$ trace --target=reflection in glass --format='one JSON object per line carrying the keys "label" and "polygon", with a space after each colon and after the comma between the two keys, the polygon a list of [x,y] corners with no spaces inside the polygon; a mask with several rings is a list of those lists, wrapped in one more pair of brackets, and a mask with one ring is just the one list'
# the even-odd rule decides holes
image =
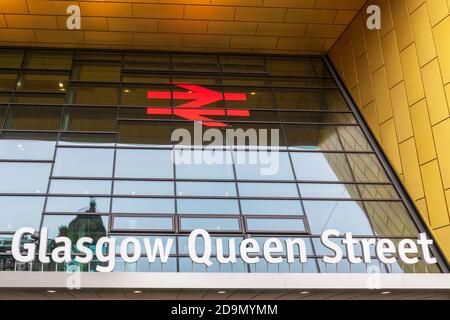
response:
{"label": "reflection in glass", "polygon": [[278,198],[289,197],[298,197],[299,195],[295,184],[289,183],[238,183],[239,192],[240,196],[245,197],[274,197]]}
{"label": "reflection in glass", "polygon": [[62,112],[62,108],[58,106],[53,107],[49,106],[22,106],[16,105],[10,107],[10,108],[6,122],[6,128],[10,129],[27,130],[59,130],[60,122]]}
{"label": "reflection in glass", "polygon": [[75,64],[75,80],[84,81],[112,82],[116,82],[120,81],[120,72],[121,68],[120,63],[114,63],[92,62],[84,62]]}
{"label": "reflection in glass", "polygon": [[164,230],[168,230],[168,231],[173,229],[173,222],[172,218],[166,217],[123,217],[118,216],[114,217],[114,224],[113,228],[117,230],[144,230],[148,231],[153,230],[157,231]]}
{"label": "reflection in glass", "polygon": [[177,210],[179,214],[239,214],[239,208],[237,200],[225,199],[177,199]]}
{"label": "reflection in glass", "polygon": [[29,51],[25,59],[24,68],[37,69],[49,69],[70,70],[72,65],[72,52],[66,52],[46,51],[36,50],[34,51]]}
{"label": "reflection in glass", "polygon": [[117,213],[140,213],[171,214],[175,213],[175,208],[173,199],[141,198],[114,198],[112,205],[112,212]]}
{"label": "reflection in glass", "polygon": [[367,199],[399,199],[399,196],[395,189],[392,185],[358,185],[361,195],[362,198]]}
{"label": "reflection in glass", "polygon": [[119,143],[125,145],[136,144],[134,145],[163,146],[172,146],[171,138],[172,130],[170,122],[139,121],[119,121],[119,125],[118,129],[119,133]]}
{"label": "reflection in glass", "polygon": [[[23,135],[17,134],[13,135],[3,134],[0,140],[0,159],[33,160],[53,160],[54,150],[56,142],[52,141],[38,140],[41,137],[45,139],[46,137],[36,133],[32,133],[36,135],[37,140],[29,140],[27,135]],[[23,137],[23,140],[19,139]]]}
{"label": "reflection in glass", "polygon": [[130,149],[118,149],[116,152],[116,158],[115,177],[140,178],[173,178],[173,166],[171,158],[172,150],[152,150]]}
{"label": "reflection in glass", "polygon": [[60,133],[60,141],[58,142],[58,146],[86,146],[90,147],[94,146],[98,147],[103,146],[111,146],[115,143],[116,139],[116,133],[99,133],[95,132],[83,133],[66,133]]}
{"label": "reflection in glass", "polygon": [[301,215],[303,211],[302,212],[301,204],[299,200],[241,200],[241,206],[243,214],[256,215]]}
{"label": "reflection in glass", "polygon": [[373,228],[377,235],[384,236],[406,236],[417,237],[418,230],[411,218],[408,214],[404,206],[401,202],[379,202],[371,201],[365,203],[369,217],[372,222]]}
{"label": "reflection in glass", "polygon": [[[13,90],[16,88],[17,76],[17,74],[15,73],[10,73],[2,72],[4,73],[0,73],[0,91]],[[19,84],[21,83],[20,81]]]}
{"label": "reflection in glass", "polygon": [[74,104],[99,105],[117,105],[118,103],[119,92],[118,88],[110,87],[105,87],[95,86],[91,87],[81,86],[79,87],[72,87],[72,93],[73,99],[71,102]]}
{"label": "reflection in glass", "polygon": [[302,184],[299,184],[300,192],[303,197],[310,198],[340,198],[344,199],[353,198],[359,198],[358,189],[357,191],[356,185],[346,184],[321,184],[306,183]]}
{"label": "reflection in glass", "polygon": [[[50,254],[56,247],[61,246],[53,240],[57,237],[67,237],[71,240],[72,244],[76,244],[79,239],[83,237],[89,237],[93,239],[93,243],[88,246],[95,256],[96,246],[98,239],[107,235],[108,217],[97,215],[90,211],[90,212],[74,216],[72,215],[61,216],[53,215],[44,217],[42,226],[48,228],[49,236],[47,251]],[[96,266],[101,264],[95,259],[88,264],[80,264],[74,260],[60,264],[56,264],[52,262],[47,267],[52,270],[63,271],[73,270],[74,267],[80,271],[96,271]],[[72,250],[73,254],[79,253],[77,249],[73,245]],[[102,249],[106,251],[106,246]]]}
{"label": "reflection in glass", "polygon": [[92,194],[105,195],[109,195],[111,192],[111,181],[103,180],[79,180],[59,179],[55,179],[51,181],[50,186],[49,193],[56,194],[83,194],[88,195]]}
{"label": "reflection in glass", "polygon": [[348,201],[303,201],[306,213],[311,230],[313,234],[319,234],[328,229],[334,229],[339,231],[342,233],[347,232],[351,232],[356,235],[374,235],[369,219],[362,206],[362,202]]}
{"label": "reflection in glass", "polygon": [[111,177],[112,173],[113,156],[114,150],[112,149],[77,148],[58,148],[56,155],[53,171],[53,176],[82,177]]}
{"label": "reflection in glass", "polygon": [[347,164],[344,154],[325,153],[316,153],[298,152],[296,153],[291,153],[291,155],[297,179],[311,181],[352,181],[352,176]]}
{"label": "reflection in glass", "polygon": [[236,196],[236,190],[234,182],[176,182],[177,194],[179,196],[213,196],[232,197]]}
{"label": "reflection in glass", "polygon": [[320,91],[309,90],[295,89],[282,89],[274,88],[273,90],[275,98],[275,104],[278,109],[291,109],[314,110],[327,110],[322,101],[322,96]]}
{"label": "reflection in glass", "polygon": [[42,74],[28,73],[23,75],[17,86],[17,90],[29,91],[46,92],[64,92],[67,90],[69,77],[67,74]]}
{"label": "reflection in glass", "polygon": [[22,61],[24,53],[24,51],[22,50],[12,50],[6,49],[8,50],[1,50],[0,53],[0,68],[20,68]]}
{"label": "reflection in glass", "polygon": [[236,175],[238,179],[259,180],[293,180],[294,178],[292,171],[288,153],[286,152],[280,152],[276,151],[261,152],[253,151],[233,151],[236,171]]}
{"label": "reflection in glass", "polygon": [[129,196],[142,195],[165,195],[169,196],[174,194],[174,187],[173,182],[159,181],[120,181],[116,180],[114,183],[114,195],[125,195]]}
{"label": "reflection in glass", "polygon": [[117,112],[116,108],[96,108],[88,107],[90,108],[78,107],[66,107],[65,109],[63,123],[63,130],[70,131],[115,131],[116,123],[116,118]]}
{"label": "reflection in glass", "polygon": [[69,212],[84,213],[89,212],[108,213],[110,205],[110,198],[102,197],[58,197],[52,196],[47,198],[46,208],[45,211],[48,212],[68,213]]}
{"label": "reflection in glass", "polygon": [[45,197],[31,196],[26,197],[22,196],[0,196],[0,230],[5,231],[15,231],[24,226],[36,228],[39,228]]}
{"label": "reflection in glass", "polygon": [[41,93],[21,93],[19,92],[15,94],[15,98],[14,102],[16,103],[33,104],[57,104],[59,105],[64,104],[65,100],[65,93],[51,93],[47,94]]}
{"label": "reflection in glass", "polygon": [[302,232],[300,233],[306,232],[306,228],[302,219],[273,219],[251,218],[246,218],[246,223],[248,231],[261,232]]}
{"label": "reflection in glass", "polygon": [[337,126],[336,128],[340,136],[343,146],[346,151],[362,151],[371,152],[372,149],[368,141],[360,128],[356,126]]}
{"label": "reflection in glass", "polygon": [[174,159],[176,162],[176,177],[180,179],[233,179],[234,177],[231,158],[231,154],[229,151],[215,150],[186,150],[188,149],[181,150],[179,149],[174,151]]}
{"label": "reflection in glass", "polygon": [[0,193],[46,193],[50,174],[51,163],[35,163],[5,162],[0,162]]}
{"label": "reflection in glass", "polygon": [[183,230],[189,231],[195,229],[201,228],[210,231],[239,231],[240,229],[239,222],[239,218],[180,218],[180,223],[182,231]]}
{"label": "reflection in glass", "polygon": [[374,154],[348,154],[348,159],[354,175],[357,182],[388,182],[389,180],[384,170],[381,166],[379,161]]}
{"label": "reflection in glass", "polygon": [[325,150],[340,151],[342,148],[335,130],[334,126],[316,126],[288,125],[284,125],[285,132],[288,143],[289,149],[312,150]]}

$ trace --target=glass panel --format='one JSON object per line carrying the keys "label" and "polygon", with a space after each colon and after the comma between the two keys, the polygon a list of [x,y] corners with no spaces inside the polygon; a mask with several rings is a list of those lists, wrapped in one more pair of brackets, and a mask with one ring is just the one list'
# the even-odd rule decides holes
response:
{"label": "glass panel", "polygon": [[0,68],[20,68],[22,63],[24,52],[23,50],[0,50]]}
{"label": "glass panel", "polygon": [[119,143],[124,144],[136,144],[158,146],[172,146],[171,137],[172,131],[171,122],[138,121],[119,121]]}
{"label": "glass panel", "polygon": [[248,123],[232,123],[228,126],[234,131],[227,131],[226,141],[228,145],[242,149],[245,147],[251,147],[252,150],[259,149],[264,151],[268,150],[283,148],[286,144],[280,124],[265,124],[256,123],[258,124]]}
{"label": "glass panel", "polygon": [[3,72],[1,73],[0,74],[0,91],[7,90],[14,90],[16,87],[16,81],[18,85],[22,83],[21,82],[17,82],[17,74],[15,73],[11,73]]}
{"label": "glass panel", "polygon": [[0,162],[0,193],[46,193],[50,173],[51,165],[50,163],[26,163],[14,162],[10,163],[6,162]]}
{"label": "glass panel", "polygon": [[108,221],[108,217],[92,214],[85,215],[63,215],[65,216],[50,215],[44,216],[43,223],[43,227],[48,227],[49,237],[49,252],[54,244],[52,240],[58,236],[64,236],[69,237],[72,241],[72,243],[76,243],[80,237],[92,237],[94,245],[101,237],[107,236]]}
{"label": "glass panel", "polygon": [[120,71],[121,69],[120,64],[92,62],[82,62],[75,66],[75,80],[86,81],[111,82],[120,82]]}
{"label": "glass panel", "polygon": [[158,199],[154,198],[150,199],[140,198],[114,198],[112,206],[112,212],[119,213],[138,213],[171,214],[175,213],[174,199]]}
{"label": "glass panel", "polygon": [[169,55],[157,54],[152,54],[144,53],[146,54],[134,53],[126,53],[124,56],[124,68],[132,70],[147,70],[170,71],[170,64]]}
{"label": "glass panel", "polygon": [[222,82],[222,77],[211,74],[206,75],[196,74],[173,74],[172,78],[172,82],[193,83],[197,85],[221,84]]}
{"label": "glass panel", "polygon": [[363,208],[362,202],[346,201],[303,201],[311,231],[314,234],[319,234],[328,229],[334,229],[339,231],[342,233],[347,232],[351,232],[355,235],[374,235],[369,219]]}
{"label": "glass panel", "polygon": [[3,133],[0,138],[0,159],[35,160],[53,160],[55,144],[55,141],[44,141],[48,139],[55,138],[57,137],[55,136],[38,133],[14,133],[10,132],[8,133]]}
{"label": "glass panel", "polygon": [[275,104],[277,108],[282,109],[293,109],[316,110],[327,110],[327,107],[324,106],[322,98],[320,91],[307,90],[295,89],[281,89],[275,88],[273,89],[275,100]]}
{"label": "glass panel", "polygon": [[[249,111],[250,116],[236,116],[230,113],[231,109],[227,115],[229,121],[245,121],[252,122],[256,121],[273,122],[278,122],[279,120],[278,115],[276,111],[260,110],[253,110]],[[256,124],[254,123],[250,124],[230,123],[230,128],[235,128],[243,125],[249,128],[252,127],[256,129],[261,128],[280,128],[280,125],[268,124],[259,124],[261,123]]]}
{"label": "glass panel", "polygon": [[278,198],[289,197],[297,197],[299,196],[296,185],[291,183],[238,183],[239,192],[240,196],[247,197],[274,197]]}
{"label": "glass panel", "polygon": [[368,152],[373,151],[365,136],[360,128],[355,126],[337,126],[336,128],[340,136],[343,145],[346,151],[364,151]]}
{"label": "glass panel", "polygon": [[187,71],[210,72],[218,72],[218,61],[216,56],[209,56],[187,55],[173,55],[172,57],[173,67],[174,71]]}
{"label": "glass panel", "polygon": [[248,56],[223,56],[219,58],[222,65],[222,71],[229,73],[265,73],[264,57]]}
{"label": "glass panel", "polygon": [[399,196],[394,187],[390,185],[358,185],[358,187],[361,193],[361,196],[366,199],[399,199]]}
{"label": "glass panel", "polygon": [[287,59],[276,57],[278,58],[267,58],[267,71],[273,76],[313,76],[317,74],[311,59],[299,59],[285,58]]}
{"label": "glass panel", "polygon": [[82,177],[111,177],[112,173],[113,156],[114,150],[110,149],[77,148],[58,148],[53,171],[53,176]]}
{"label": "glass panel", "polygon": [[220,199],[177,199],[177,209],[179,214],[239,214],[239,210],[238,201],[229,199],[224,200]]}
{"label": "glass panel", "polygon": [[[157,120],[169,120],[173,119],[171,114],[165,115],[166,114],[151,115],[147,113],[147,108],[145,107],[121,107],[119,110],[119,118],[124,119],[136,119]],[[122,122],[124,121],[119,121]]]}
{"label": "glass panel", "polygon": [[243,214],[256,215],[301,215],[303,212],[300,201],[298,200],[241,200],[241,206]]}
{"label": "glass panel", "polygon": [[347,162],[344,154],[322,153],[317,153],[297,152],[291,154],[292,159],[297,179],[301,180],[318,181],[352,181],[352,176],[347,164]]}
{"label": "glass panel", "polygon": [[55,130],[59,129],[61,119],[62,109],[61,107],[27,106],[15,106],[11,106],[8,114],[7,125],[6,125],[8,129],[28,130]]}
{"label": "glass panel", "polygon": [[73,100],[72,103],[75,104],[100,105],[117,105],[118,103],[119,92],[118,88],[109,88],[96,86],[94,87],[76,87],[72,89]]}
{"label": "glass panel", "polygon": [[[7,104],[11,101],[11,93],[0,93],[0,103]],[[6,107],[8,106],[0,106],[0,114],[2,121],[4,118],[4,116],[6,112]]]}
{"label": "glass panel", "polygon": [[309,123],[307,122],[318,123],[331,123],[335,122],[330,112],[322,112],[288,111],[280,111],[280,115],[281,121],[286,122],[304,122]]}
{"label": "glass panel", "polygon": [[37,93],[16,93],[15,96],[15,103],[34,104],[64,104],[65,98],[65,94],[63,93],[53,93],[49,94]]}
{"label": "glass panel", "polygon": [[246,223],[248,231],[263,232],[306,232],[304,221],[301,219],[273,219],[251,218],[246,218]]}
{"label": "glass panel", "polygon": [[74,131],[115,131],[117,110],[116,108],[95,108],[73,107],[66,107],[64,116],[63,125],[63,130]]}
{"label": "glass panel", "polygon": [[161,195],[174,196],[174,187],[173,182],[153,181],[114,181],[114,195],[126,195],[130,196],[141,195]]}
{"label": "glass panel", "polygon": [[299,184],[300,192],[302,197],[321,198],[340,198],[344,199],[353,198],[359,198],[359,194],[356,185],[346,184],[318,184],[306,183],[304,184]]}
{"label": "glass panel", "polygon": [[340,151],[342,148],[335,130],[334,126],[316,126],[284,125],[285,132],[290,149],[311,150],[323,150]]}
{"label": "glass panel", "polygon": [[338,123],[349,124],[357,124],[357,122],[355,118],[352,113],[347,113],[334,112],[332,115],[334,119],[334,122]]}
{"label": "glass panel", "polygon": [[323,90],[323,97],[326,104],[330,110],[337,111],[348,111],[349,109],[341,93],[337,90]]}
{"label": "glass panel", "polygon": [[114,224],[113,228],[117,230],[157,230],[155,231],[164,230],[173,230],[173,222],[172,218],[164,217],[114,217]]}
{"label": "glass panel", "polygon": [[150,106],[150,102],[152,101],[147,98],[147,93],[150,89],[147,87],[140,88],[138,87],[130,87],[126,86],[122,91],[121,98],[121,105],[138,106]]}
{"label": "glass panel", "polygon": [[370,220],[377,235],[384,236],[407,236],[416,237],[419,232],[405,208],[401,202],[379,202],[371,201],[365,203]]}
{"label": "glass panel", "polygon": [[201,228],[210,231],[239,231],[240,229],[239,222],[239,218],[180,218],[180,223],[182,231],[183,230],[189,231],[195,229]]}
{"label": "glass panel", "polygon": [[226,182],[177,182],[176,187],[178,196],[213,196],[232,197],[236,196],[236,190],[234,182],[230,183]]}
{"label": "glass panel", "polygon": [[149,74],[142,73],[136,74],[132,73],[128,73],[125,71],[123,72],[122,73],[122,82],[124,83],[155,84],[166,83],[170,82],[170,76],[167,74],[161,74],[163,75],[148,73]]}
{"label": "glass panel", "polygon": [[41,51],[37,50],[35,51],[29,51],[25,61],[24,68],[37,69],[53,69],[70,70],[72,65],[72,52],[57,52]]}
{"label": "glass panel", "polygon": [[24,74],[21,81],[18,83],[17,90],[30,91],[36,91],[41,92],[46,91],[61,92],[65,92],[68,85],[69,76],[64,74],[36,74],[30,73],[28,74]]}
{"label": "glass panel", "polygon": [[242,87],[226,87],[223,89],[224,93],[243,93],[247,96],[245,101],[240,101],[226,100],[226,107],[230,108],[253,109],[262,108],[267,109],[274,108],[274,102],[273,95],[271,89],[267,89],[255,87],[256,88]]}
{"label": "glass panel", "polygon": [[46,205],[46,212],[59,212],[63,213],[67,212],[88,213],[108,213],[110,206],[110,198],[102,197],[48,197]]}
{"label": "glass panel", "polygon": [[97,51],[80,51],[75,53],[75,58],[78,60],[82,60],[101,61],[121,61],[122,55],[120,52],[103,51],[99,51],[95,50]]}
{"label": "glass panel", "polygon": [[142,178],[173,178],[173,166],[171,158],[172,150],[150,150],[128,149],[118,149],[116,153],[116,160],[115,177]]}
{"label": "glass panel", "polygon": [[7,231],[15,231],[24,226],[31,227],[38,229],[40,223],[45,197],[38,197],[34,196],[30,197],[16,196],[0,196],[0,230]]}
{"label": "glass panel", "polygon": [[384,170],[381,166],[380,163],[374,154],[348,154],[348,159],[354,175],[356,180],[364,182],[366,181],[375,182],[388,182],[389,180]]}
{"label": "glass panel", "polygon": [[270,151],[272,152],[259,152],[235,151],[234,153],[236,173],[237,179],[254,180],[292,180],[294,179],[289,158],[288,153],[284,152]]}
{"label": "glass panel", "polygon": [[99,180],[76,180],[56,179],[51,181],[50,186],[49,193],[58,194],[83,194],[87,195],[94,194],[109,195],[111,192],[111,181]]}
{"label": "glass panel", "polygon": [[234,177],[231,157],[231,153],[228,151],[222,151],[218,150],[214,151],[210,150],[174,150],[174,159],[176,162],[176,177],[180,179],[233,179]]}
{"label": "glass panel", "polygon": [[95,147],[102,146],[110,146],[114,144],[116,140],[116,134],[100,133],[91,132],[89,133],[60,133],[60,140],[58,143],[59,146],[97,146]]}

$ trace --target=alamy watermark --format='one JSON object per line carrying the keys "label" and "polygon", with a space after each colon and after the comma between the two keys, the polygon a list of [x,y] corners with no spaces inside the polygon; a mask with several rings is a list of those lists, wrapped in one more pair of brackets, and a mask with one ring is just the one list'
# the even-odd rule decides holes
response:
{"label": "alamy watermark", "polygon": [[277,174],[279,170],[280,134],[279,129],[261,129],[249,128],[245,130],[241,128],[235,129],[228,128],[223,130],[215,128],[209,128],[203,131],[202,123],[195,121],[194,126],[193,135],[188,129],[182,128],[175,129],[171,135],[171,140],[174,144],[174,149],[172,155],[172,161],[176,164],[198,164],[215,165],[226,164],[255,165],[259,166],[260,174],[265,176]]}

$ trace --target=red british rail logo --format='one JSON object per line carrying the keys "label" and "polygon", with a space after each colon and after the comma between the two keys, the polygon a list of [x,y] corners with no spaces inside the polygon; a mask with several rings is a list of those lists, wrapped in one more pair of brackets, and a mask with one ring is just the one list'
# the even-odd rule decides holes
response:
{"label": "red british rail logo", "polygon": [[169,115],[173,114],[182,118],[194,121],[202,121],[203,126],[214,127],[227,127],[225,123],[211,119],[205,116],[225,116],[250,117],[250,110],[242,109],[229,110],[223,109],[201,109],[206,105],[223,100],[230,101],[248,101],[245,93],[222,93],[200,86],[193,84],[176,82],[175,85],[188,91],[179,91],[171,93],[170,91],[147,91],[147,99],[161,99],[190,100],[173,108],[147,107],[147,114],[152,115]]}

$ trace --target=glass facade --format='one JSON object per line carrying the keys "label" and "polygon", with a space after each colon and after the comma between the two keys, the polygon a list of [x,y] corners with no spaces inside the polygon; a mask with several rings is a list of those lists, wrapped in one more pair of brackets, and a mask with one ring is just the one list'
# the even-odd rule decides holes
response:
{"label": "glass facade", "polygon": [[[167,263],[148,263],[146,256],[131,264],[125,263],[118,254],[114,271],[243,272],[369,272],[374,266],[380,272],[441,272],[440,266],[421,263],[410,265],[402,263],[386,265],[378,261],[374,255],[371,263],[355,265],[345,259],[337,265],[326,265],[321,258],[328,253],[319,238],[324,229],[335,229],[353,233],[356,238],[388,238],[394,241],[417,237],[419,230],[368,140],[320,56],[295,58],[262,56],[171,54],[85,51],[1,50],[0,57],[0,270],[65,271],[69,266],[62,264],[20,264],[13,260],[10,251],[12,234],[21,226],[49,228],[49,253],[55,237],[64,235],[75,241],[84,235],[96,239],[106,235],[120,239],[128,236],[173,238],[174,244]],[[194,122],[174,114],[148,115],[147,107],[173,108],[190,100],[148,99],[147,91],[167,91],[173,98],[178,92],[187,93],[176,83],[191,83],[218,92],[223,98],[232,93],[246,93],[246,101],[222,99],[208,104],[203,110],[227,110],[222,115],[211,115],[208,121],[219,121],[227,126],[216,130],[229,137],[227,129],[279,130],[278,146],[269,148],[277,151],[278,170],[270,175],[261,174],[263,164],[238,161],[251,155],[260,147],[244,140],[230,147],[223,144],[214,152],[228,161],[221,163],[177,163],[173,161],[175,145],[170,136],[176,128],[194,133]],[[269,237],[302,237],[309,249],[308,263],[279,264],[274,266],[263,260],[250,266],[240,260],[232,265],[213,264],[210,268],[190,262],[187,251],[187,235],[195,228],[207,229],[214,237],[234,238],[237,243],[250,236],[262,243]],[[203,158],[210,151],[192,140],[189,156]],[[249,116],[234,116],[232,110],[249,109]],[[93,271],[92,263],[81,270]]]}

